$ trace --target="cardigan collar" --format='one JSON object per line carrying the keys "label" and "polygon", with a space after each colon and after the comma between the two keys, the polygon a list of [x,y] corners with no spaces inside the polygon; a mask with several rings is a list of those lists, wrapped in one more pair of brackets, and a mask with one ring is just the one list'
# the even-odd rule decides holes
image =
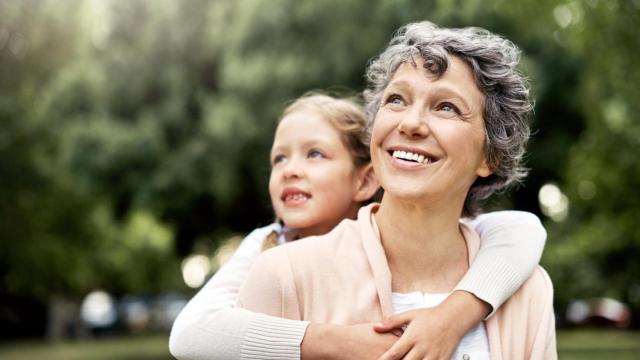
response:
{"label": "cardigan collar", "polygon": [[[392,282],[392,277],[384,250],[382,246],[380,232],[373,215],[378,209],[380,205],[375,203],[361,208],[358,213],[357,222],[362,236],[363,246],[370,265],[376,286],[383,316],[393,316],[392,290],[391,286]],[[469,264],[471,264],[479,249],[480,243],[478,235],[464,223],[460,222],[460,227],[467,246]]]}

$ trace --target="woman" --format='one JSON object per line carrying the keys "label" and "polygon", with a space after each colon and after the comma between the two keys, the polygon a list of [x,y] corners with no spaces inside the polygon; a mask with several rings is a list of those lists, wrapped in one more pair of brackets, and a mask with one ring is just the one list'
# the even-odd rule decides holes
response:
{"label": "woman", "polygon": [[[454,289],[468,268],[478,249],[478,235],[460,223],[461,216],[475,215],[479,201],[525,176],[521,161],[529,131],[526,118],[532,112],[526,82],[516,71],[519,51],[511,42],[478,28],[442,29],[428,22],[408,24],[400,29],[383,53],[368,66],[369,87],[366,92],[368,116],[373,120],[370,150],[375,173],[385,192],[381,203],[361,208],[356,221],[344,221],[327,235],[306,239],[265,252],[253,268],[240,294],[239,305],[248,309],[287,318],[338,324],[350,324],[382,319],[395,313],[434,305]],[[551,359],[556,357],[551,283],[544,270],[538,268],[517,293],[488,320],[466,334],[453,358]],[[407,359],[421,358],[422,349],[395,347],[393,356]]]}

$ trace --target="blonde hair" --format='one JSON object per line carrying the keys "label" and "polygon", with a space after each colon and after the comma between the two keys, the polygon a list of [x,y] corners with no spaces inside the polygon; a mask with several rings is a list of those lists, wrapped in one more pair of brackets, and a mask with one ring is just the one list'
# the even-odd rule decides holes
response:
{"label": "blonde hair", "polygon": [[[338,98],[316,91],[312,91],[307,93],[295,100],[285,108],[282,115],[279,120],[280,121],[289,114],[302,110],[310,110],[318,114],[334,128],[340,133],[341,139],[347,148],[351,155],[354,166],[359,167],[364,166],[370,163],[369,137],[368,132],[366,115],[361,105],[353,99],[347,98]],[[263,242],[262,251],[266,250],[277,245],[278,232],[272,231]],[[380,191],[364,203],[381,199]],[[277,217],[275,222],[282,222]]]}
{"label": "blonde hair", "polygon": [[303,109],[309,109],[317,113],[341,134],[342,141],[348,149],[351,154],[354,165],[358,167],[370,164],[369,136],[368,138],[367,118],[363,109],[355,100],[347,98],[338,98],[315,91],[305,94],[297,99],[286,108],[281,116],[280,120],[290,114]]}

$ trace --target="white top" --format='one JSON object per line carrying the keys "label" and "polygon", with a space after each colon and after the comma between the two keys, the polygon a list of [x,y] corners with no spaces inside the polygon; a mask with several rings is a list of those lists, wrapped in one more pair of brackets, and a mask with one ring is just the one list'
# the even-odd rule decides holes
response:
{"label": "white top", "polygon": [[[490,360],[489,342],[484,322],[481,322],[464,335],[451,357],[450,360]],[[392,293],[393,310],[395,314],[417,309],[434,307],[441,303],[451,293],[439,293],[433,294],[416,292],[410,293]]]}
{"label": "white top", "polygon": [[[172,355],[179,359],[282,359],[300,360],[300,345],[309,322],[284,319],[254,313],[235,307],[240,287],[246,279],[251,266],[261,252],[263,241],[273,231],[283,231],[277,223],[255,230],[244,239],[233,256],[205,285],[184,308],[175,321],[171,331],[169,346]],[[454,290],[468,291],[491,305],[494,311],[516,291],[530,275],[540,259],[546,238],[546,233],[538,218],[534,214],[518,211],[502,211],[482,215],[467,223],[480,235],[481,245],[477,256],[466,274]]]}

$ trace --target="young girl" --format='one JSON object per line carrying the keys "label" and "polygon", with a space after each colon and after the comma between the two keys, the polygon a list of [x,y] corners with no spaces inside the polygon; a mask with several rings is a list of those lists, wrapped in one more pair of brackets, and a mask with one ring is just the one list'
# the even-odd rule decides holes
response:
{"label": "young girl", "polygon": [[[170,352],[179,359],[241,359],[269,358],[273,359],[354,358],[377,358],[390,348],[398,338],[385,332],[394,327],[392,318],[389,325],[377,324],[378,335],[373,330],[372,319],[363,319],[367,324],[343,326],[289,320],[256,313],[235,307],[239,289],[247,277],[250,268],[263,249],[304,237],[327,233],[343,219],[355,219],[358,211],[377,191],[378,185],[371,168],[365,115],[360,107],[351,101],[313,93],[299,98],[285,110],[277,128],[271,154],[272,169],[269,186],[272,203],[279,222],[255,230],[244,239],[235,254],[195,296],[176,319],[171,332]],[[438,307],[417,311],[409,326],[423,334],[416,340],[401,338],[404,344],[420,344],[429,348],[429,354],[450,354],[464,334],[510,297],[529,276],[540,258],[546,235],[537,217],[528,213],[509,211],[482,215],[469,223],[480,234],[482,247],[476,259],[453,293]]]}

